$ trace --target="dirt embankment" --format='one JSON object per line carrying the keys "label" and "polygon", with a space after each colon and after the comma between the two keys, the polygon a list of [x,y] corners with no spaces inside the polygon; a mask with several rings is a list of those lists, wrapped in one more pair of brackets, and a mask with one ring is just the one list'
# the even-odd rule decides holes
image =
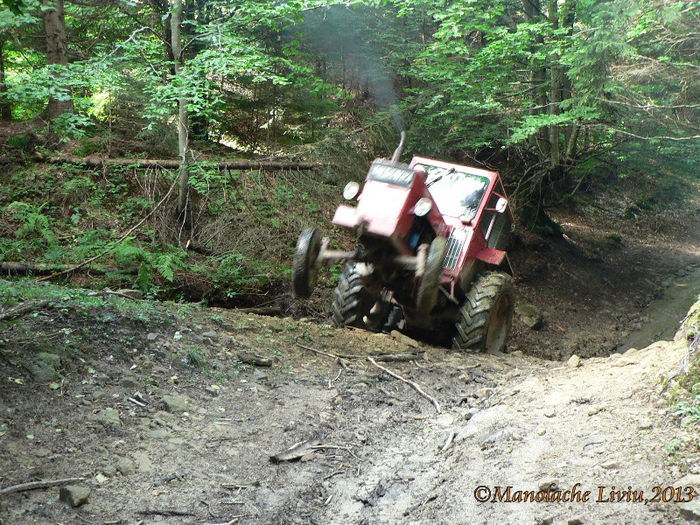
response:
{"label": "dirt embankment", "polygon": [[[680,343],[659,343],[644,349],[613,353],[657,311],[642,309],[654,296],[675,295],[662,285],[690,272],[699,258],[697,216],[661,233],[628,231],[619,241],[584,220],[561,217],[568,240],[551,245],[523,236],[513,252],[520,295],[544,315],[543,329],[533,331],[517,319],[508,355],[465,355],[384,334],[373,334],[291,319],[264,317],[237,311],[135,302],[120,297],[98,300],[88,294],[2,282],[4,296],[22,300],[51,292],[51,300],[11,322],[4,321],[0,339],[0,488],[37,480],[83,477],[76,485],[90,492],[85,503],[76,507],[59,499],[59,487],[0,495],[0,517],[5,525],[17,523],[188,524],[215,523],[426,523],[670,523],[698,515],[697,502],[653,502],[655,487],[698,487],[699,451],[686,448],[680,458],[676,445],[697,441],[697,423],[681,430],[669,402],[683,349]],[[591,491],[588,501],[521,503],[516,495],[549,487],[551,494]],[[375,353],[374,361],[418,385],[439,404],[440,411],[407,383],[394,378],[365,358]],[[295,461],[272,462],[271,457],[300,442],[304,453]],[[647,504],[619,501],[617,490],[642,492]],[[575,353],[584,358],[579,363],[551,360]],[[298,345],[347,357],[340,361]],[[409,356],[410,361],[387,361],[386,354]],[[85,496],[71,487],[63,499]],[[684,488],[677,498],[688,499]]]}

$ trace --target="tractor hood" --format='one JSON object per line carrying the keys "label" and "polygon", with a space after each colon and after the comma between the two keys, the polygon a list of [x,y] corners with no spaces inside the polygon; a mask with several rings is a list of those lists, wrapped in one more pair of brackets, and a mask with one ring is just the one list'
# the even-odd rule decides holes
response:
{"label": "tractor hood", "polygon": [[425,183],[426,175],[424,171],[412,169],[405,165],[383,160],[375,160],[370,168],[356,207],[344,205],[339,206],[333,219],[334,224],[354,229],[362,229],[361,233],[378,237],[389,238],[400,253],[410,254],[411,252],[401,240],[407,235],[416,217],[414,207],[421,198],[429,199],[431,203],[427,218],[438,235],[446,235],[446,226],[438,209]]}

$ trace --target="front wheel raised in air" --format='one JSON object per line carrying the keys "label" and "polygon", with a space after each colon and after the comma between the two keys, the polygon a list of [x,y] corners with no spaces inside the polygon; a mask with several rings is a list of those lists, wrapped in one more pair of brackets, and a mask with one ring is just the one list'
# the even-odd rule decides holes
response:
{"label": "front wheel raised in air", "polygon": [[334,325],[340,327],[345,326],[366,327],[364,319],[370,312],[376,301],[376,296],[369,291],[365,286],[358,272],[356,263],[348,263],[339,277],[338,285],[335,288],[332,306],[332,318]]}
{"label": "front wheel raised in air", "polygon": [[456,331],[452,343],[453,348],[460,350],[472,349],[477,351],[496,352],[502,352],[505,347],[512,323],[514,308],[514,288],[511,276],[502,272],[488,272],[477,277],[467,295],[460,309],[459,318],[455,325]]}
{"label": "front wheel raised in air", "polygon": [[303,230],[299,237],[296,248],[293,263],[293,276],[292,283],[295,296],[301,298],[308,298],[311,294],[316,283],[318,270],[317,266],[317,262],[321,246],[321,237],[317,229],[313,228],[308,228]]}

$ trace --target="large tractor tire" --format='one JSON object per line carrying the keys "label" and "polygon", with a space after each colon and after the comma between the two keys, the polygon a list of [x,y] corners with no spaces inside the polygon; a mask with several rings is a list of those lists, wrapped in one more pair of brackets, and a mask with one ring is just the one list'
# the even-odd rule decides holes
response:
{"label": "large tractor tire", "polygon": [[477,277],[468,293],[460,309],[459,318],[456,324],[456,333],[453,339],[453,348],[460,350],[470,349],[482,352],[502,352],[505,348],[512,322],[515,300],[512,278],[508,274],[501,272],[490,272]]}
{"label": "large tractor tire", "polygon": [[307,298],[311,295],[316,283],[318,271],[317,260],[320,252],[321,244],[321,236],[316,228],[308,228],[303,230],[299,237],[296,247],[293,263],[293,277],[292,281],[294,296],[301,298]]}
{"label": "large tractor tire", "polygon": [[417,296],[417,309],[420,314],[428,314],[435,306],[437,302],[440,282],[440,278],[442,274],[447,247],[447,239],[440,237],[436,237],[432,242],[429,248],[424,271],[420,281]]}
{"label": "large tractor tire", "polygon": [[338,284],[335,289],[332,305],[332,318],[334,325],[339,327],[346,326],[353,326],[362,328],[366,328],[364,318],[369,315],[370,311],[376,302],[376,296],[368,291],[358,273],[356,267],[356,263],[348,263],[340,275]]}

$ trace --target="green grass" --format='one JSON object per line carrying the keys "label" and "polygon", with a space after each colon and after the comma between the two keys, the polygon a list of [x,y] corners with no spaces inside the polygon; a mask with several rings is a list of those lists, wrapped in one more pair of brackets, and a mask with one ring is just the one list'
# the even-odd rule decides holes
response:
{"label": "green grass", "polygon": [[99,320],[110,322],[111,311],[115,311],[124,317],[145,323],[156,321],[164,321],[165,311],[158,303],[147,301],[139,301],[116,296],[109,296],[95,295],[89,290],[67,288],[63,286],[45,282],[37,282],[30,278],[23,278],[11,281],[0,281],[0,305],[7,308],[22,302],[31,301],[48,300],[51,306],[60,311],[75,311],[82,314],[94,316]]}

